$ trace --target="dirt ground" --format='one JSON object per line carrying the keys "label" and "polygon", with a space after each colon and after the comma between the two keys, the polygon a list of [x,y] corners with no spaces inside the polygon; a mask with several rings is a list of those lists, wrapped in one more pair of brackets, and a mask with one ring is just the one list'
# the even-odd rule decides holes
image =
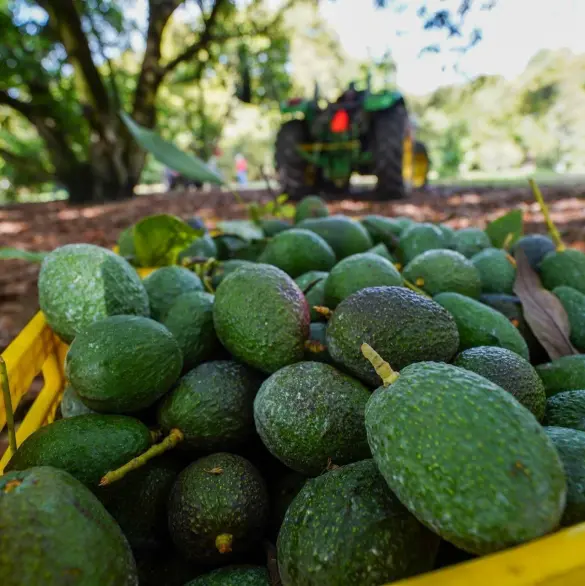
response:
{"label": "dirt ground", "polygon": [[[10,246],[33,250],[50,250],[65,243],[88,242],[104,246],[112,246],[116,241],[120,231],[144,216],[157,213],[169,213],[185,218],[198,215],[211,225],[219,219],[246,218],[245,206],[236,202],[232,194],[221,192],[193,193],[175,192],[137,197],[131,201],[98,206],[70,207],[64,201],[0,207],[0,246]],[[521,208],[524,212],[526,233],[546,231],[542,216],[528,188],[498,189],[484,188],[480,189],[451,187],[414,192],[409,199],[397,202],[358,201],[355,196],[330,203],[331,212],[357,217],[373,213],[391,216],[407,216],[419,221],[444,222],[456,228],[471,226],[484,227],[486,223],[513,208]],[[36,282],[39,265],[18,261],[0,261],[0,350],[4,349],[38,309]],[[566,243],[585,250],[585,186],[544,187],[543,193],[550,208],[552,217]],[[246,200],[266,200],[268,193],[248,191],[242,194]]]}

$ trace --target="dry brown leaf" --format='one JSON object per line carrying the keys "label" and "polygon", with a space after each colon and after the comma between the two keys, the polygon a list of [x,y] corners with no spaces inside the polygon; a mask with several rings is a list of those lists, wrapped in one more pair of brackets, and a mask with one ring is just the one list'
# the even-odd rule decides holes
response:
{"label": "dry brown leaf", "polygon": [[523,250],[519,248],[516,253],[517,275],[513,290],[521,301],[525,319],[535,336],[545,349],[552,361],[563,356],[579,353],[570,342],[570,326],[567,314],[559,299],[552,293],[544,288],[537,273],[532,269]]}

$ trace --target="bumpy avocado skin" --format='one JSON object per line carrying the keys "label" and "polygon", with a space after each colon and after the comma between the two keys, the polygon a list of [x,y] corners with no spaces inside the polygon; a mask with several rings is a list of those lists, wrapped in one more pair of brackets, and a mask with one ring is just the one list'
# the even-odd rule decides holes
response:
{"label": "bumpy avocado skin", "polygon": [[225,568],[221,568],[213,571],[185,584],[185,586],[271,586],[269,574],[265,567],[257,566],[230,566]]}
{"label": "bumpy avocado skin", "polygon": [[573,249],[565,249],[567,250],[547,254],[542,261],[540,265],[540,275],[545,288],[552,291],[554,288],[565,285],[571,287],[584,294],[585,294],[585,254],[579,250]]}
{"label": "bumpy avocado skin", "polygon": [[93,494],[67,472],[48,467],[35,467],[24,471],[8,473],[0,478],[0,583],[4,586],[63,586],[67,584],[89,586],[138,586],[135,562],[128,544],[119,527]]}
{"label": "bumpy avocado skin", "polygon": [[567,503],[560,523],[564,526],[570,526],[585,521],[585,432],[577,430],[559,427],[543,427],[544,431],[552,441],[560,457],[565,471],[567,482]]}
{"label": "bumpy avocado skin", "polygon": [[174,482],[182,467],[182,463],[170,452],[150,461],[109,486],[101,487],[99,491],[99,498],[109,512],[120,526],[133,550],[159,550],[169,541],[167,518],[167,500]]}
{"label": "bumpy avocado skin", "polygon": [[203,283],[197,275],[185,268],[177,266],[166,266],[157,269],[146,277],[143,282],[148,295],[150,307],[150,313],[152,318],[158,321],[162,320],[178,296],[184,293],[192,291],[204,291]]}
{"label": "bumpy avocado skin", "polygon": [[558,528],[565,504],[567,487],[563,467],[554,446],[532,414],[505,390],[477,374],[448,364],[421,362],[405,368],[395,383],[375,391],[366,408],[366,428],[374,460],[392,491],[422,523],[459,548],[477,554],[488,554],[544,535]]}
{"label": "bumpy avocado skin", "polygon": [[213,270],[212,275],[212,286],[215,290],[217,288],[225,276],[243,266],[254,264],[252,261],[237,259],[229,259],[222,262]]}
{"label": "bumpy avocado skin", "polygon": [[339,215],[335,215],[324,218],[308,219],[299,223],[297,227],[313,231],[327,241],[334,251],[338,261],[348,256],[368,251],[374,244],[368,232],[360,223],[345,216]]}
{"label": "bumpy avocado skin", "polygon": [[330,273],[323,271],[309,271],[294,279],[304,294],[310,309],[310,318],[312,322],[324,320],[323,316],[313,309],[316,306],[324,306],[324,292],[326,279]]}
{"label": "bumpy avocado skin", "polygon": [[272,237],[279,233],[292,228],[292,226],[290,222],[276,218],[269,218],[260,220],[260,225],[265,236],[268,238]]}
{"label": "bumpy avocado skin", "polygon": [[481,288],[483,293],[499,293],[512,294],[516,275],[516,268],[512,263],[507,253],[503,250],[495,248],[487,248],[471,257],[471,261],[477,269],[480,275],[481,281]]}
{"label": "bumpy avocado skin", "polygon": [[468,349],[459,354],[453,362],[454,365],[474,372],[488,379],[510,393],[523,405],[532,412],[539,421],[543,419],[546,402],[546,396],[543,383],[532,365],[527,361],[514,352],[503,348],[491,346],[483,346]]}
{"label": "bumpy avocado skin", "polygon": [[536,370],[544,384],[546,395],[550,397],[558,393],[566,391],[585,389],[585,354],[565,356],[543,364],[537,365]]}
{"label": "bumpy avocado skin", "polygon": [[307,219],[314,218],[320,218],[329,216],[328,208],[325,201],[318,196],[308,196],[304,198],[296,205],[294,222],[297,224]]}
{"label": "bumpy avocado skin", "polygon": [[208,293],[196,291],[183,294],[177,298],[167,313],[162,323],[173,335],[178,343],[183,355],[183,369],[188,370],[200,363],[211,358],[220,350],[221,346],[214,329],[213,318],[213,308],[214,296]]}
{"label": "bumpy avocado skin", "polygon": [[253,401],[262,381],[258,373],[246,366],[233,361],[220,360],[202,363],[182,377],[174,388],[163,400],[158,413],[158,422],[166,434],[173,428],[181,429],[185,438],[182,445],[190,449],[209,453],[215,451],[232,449],[248,439],[254,432]]}
{"label": "bumpy avocado skin", "polygon": [[39,297],[39,305],[53,331],[66,342],[70,343],[78,333],[88,325],[108,316],[125,314],[130,315],[149,316],[149,307],[147,293],[135,269],[123,258],[104,248],[89,244],[70,244],[59,247],[46,256],[42,263],[38,281]]}
{"label": "bumpy avocado skin", "polygon": [[133,316],[113,316],[90,325],[79,334],[70,347],[65,359],[65,370],[67,378],[83,402],[94,411],[109,413],[130,413],[149,407],[167,392],[180,375],[183,364],[182,352],[176,340],[166,327],[148,318]]}
{"label": "bumpy avocado skin", "polygon": [[259,262],[273,265],[281,269],[293,278],[297,277],[309,271],[328,271],[335,265],[336,257],[332,248],[325,240],[313,232],[303,229],[295,228],[281,233],[272,238],[259,258]]}
{"label": "bumpy avocado skin", "polygon": [[66,471],[99,495],[99,481],[107,472],[118,468],[150,447],[152,439],[148,428],[138,420],[129,416],[88,414],[66,419],[58,420],[37,430],[24,441],[8,463],[6,470],[23,470],[35,466],[50,466]]}
{"label": "bumpy avocado skin", "polygon": [[543,425],[575,429],[585,432],[585,390],[568,391],[561,392],[547,399]]}
{"label": "bumpy avocado skin", "polygon": [[453,239],[453,248],[468,258],[470,258],[484,249],[491,247],[492,245],[490,238],[483,230],[476,228],[465,228],[455,232]]}
{"label": "bumpy avocado skin", "polygon": [[291,469],[307,475],[316,475],[326,469],[329,461],[339,465],[369,457],[363,417],[365,405],[370,395],[369,391],[358,381],[329,365],[316,362],[300,362],[284,368],[274,374],[263,383],[254,401],[254,416],[257,431],[268,450]]}
{"label": "bumpy avocado skin", "polygon": [[337,586],[341,584],[358,584],[362,586],[378,586],[431,570],[440,539],[418,522],[391,492],[372,459],[368,459],[335,469],[307,482],[288,509],[277,543],[280,575],[284,586]]}
{"label": "bumpy avocado skin", "polygon": [[397,371],[411,363],[425,360],[448,361],[454,356],[459,345],[459,336],[455,322],[449,313],[433,301],[402,287],[372,287],[360,291],[347,298],[337,307],[328,323],[327,332],[327,348],[334,361],[342,365],[344,369],[373,387],[379,385],[380,379],[371,365],[363,356],[360,349],[363,342],[373,347]]}
{"label": "bumpy avocado skin", "polygon": [[506,348],[516,353],[526,360],[529,360],[529,351],[525,340],[514,326],[507,320],[503,314],[480,302],[460,294],[447,292],[436,295],[433,299],[450,313],[456,322],[459,333],[460,351],[479,346],[497,346]]}
{"label": "bumpy avocado skin", "polygon": [[402,286],[402,278],[399,272],[390,261],[370,252],[366,252],[347,257],[338,263],[331,270],[325,284],[325,303],[329,309],[334,309],[344,299],[363,288],[378,286]]}
{"label": "bumpy avocado skin", "polygon": [[424,252],[434,249],[444,249],[448,246],[444,233],[436,226],[429,223],[421,223],[419,224],[413,224],[402,232],[399,243],[399,252],[402,262],[406,265],[416,257]]}
{"label": "bumpy avocado skin", "polygon": [[[181,472],[171,491],[168,504],[169,526],[172,539],[178,550],[190,560],[203,563],[228,564],[238,554],[245,553],[257,545],[263,534],[269,515],[269,507],[267,491],[264,481],[255,467],[247,460],[239,456],[226,453],[216,453],[196,461]],[[216,545],[216,538],[223,534],[232,534],[231,552],[220,553]]]}
{"label": "bumpy avocado skin", "polygon": [[567,313],[570,326],[570,341],[581,351],[585,350],[585,295],[572,287],[564,286],[560,286],[553,289],[553,293],[558,297]]}
{"label": "bumpy avocado skin", "polygon": [[278,268],[263,264],[254,264],[240,268],[226,277],[216,291],[213,313],[215,330],[221,342],[233,356],[253,367],[269,374],[287,365],[301,360],[304,354],[304,345],[309,333],[310,314],[306,299],[297,284],[285,273]]}
{"label": "bumpy avocado skin", "polygon": [[92,410],[83,403],[71,385],[67,384],[64,391],[63,396],[61,400],[60,407],[61,414],[64,419],[77,416],[96,412]]}
{"label": "bumpy avocado skin", "polygon": [[555,246],[553,242],[549,237],[539,234],[532,234],[521,237],[511,248],[511,254],[515,255],[518,249],[522,249],[526,255],[529,263],[533,269],[538,271],[541,263],[543,259],[547,254],[555,251]]}
{"label": "bumpy avocado skin", "polygon": [[442,292],[456,292],[474,298],[480,297],[481,285],[479,272],[467,258],[455,251],[444,249],[433,249],[425,252],[417,256],[404,268],[403,277],[410,282],[421,288],[430,295],[435,295]]}

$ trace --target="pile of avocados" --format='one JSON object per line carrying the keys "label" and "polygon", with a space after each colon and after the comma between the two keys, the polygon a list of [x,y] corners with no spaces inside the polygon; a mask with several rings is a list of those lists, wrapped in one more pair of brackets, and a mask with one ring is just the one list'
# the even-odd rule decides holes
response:
{"label": "pile of avocados", "polygon": [[[294,220],[264,220],[266,242],[235,255],[209,232],[178,254],[179,264],[157,268],[142,280],[126,258],[92,244],[63,245],[44,258],[39,277],[39,303],[52,330],[69,345],[64,365],[67,384],[56,420],[32,433],[18,448],[0,479],[0,583],[4,586],[334,586],[380,586],[513,547],[585,521],[585,254],[575,249],[558,250],[546,235],[525,235],[498,249],[484,230],[372,215],[357,219],[331,214],[323,201],[313,195],[298,203]],[[574,353],[551,359],[524,315],[522,301],[514,293],[519,253],[566,311]]]}

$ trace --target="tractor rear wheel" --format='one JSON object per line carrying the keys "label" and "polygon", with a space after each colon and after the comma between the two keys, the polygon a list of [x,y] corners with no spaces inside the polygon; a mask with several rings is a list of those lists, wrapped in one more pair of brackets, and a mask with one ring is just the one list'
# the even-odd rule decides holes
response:
{"label": "tractor rear wheel", "polygon": [[404,141],[408,118],[407,112],[404,104],[399,103],[390,109],[378,113],[374,120],[372,147],[374,175],[378,177],[377,190],[380,199],[400,199],[406,197],[406,189],[403,177],[403,165]]}
{"label": "tractor rear wheel", "polygon": [[308,171],[309,164],[298,152],[297,147],[301,144],[310,142],[309,130],[305,122],[298,120],[292,120],[283,124],[278,132],[276,139],[276,146],[275,159],[279,182],[282,190],[291,199],[297,199],[311,193],[311,186],[307,184]]}

